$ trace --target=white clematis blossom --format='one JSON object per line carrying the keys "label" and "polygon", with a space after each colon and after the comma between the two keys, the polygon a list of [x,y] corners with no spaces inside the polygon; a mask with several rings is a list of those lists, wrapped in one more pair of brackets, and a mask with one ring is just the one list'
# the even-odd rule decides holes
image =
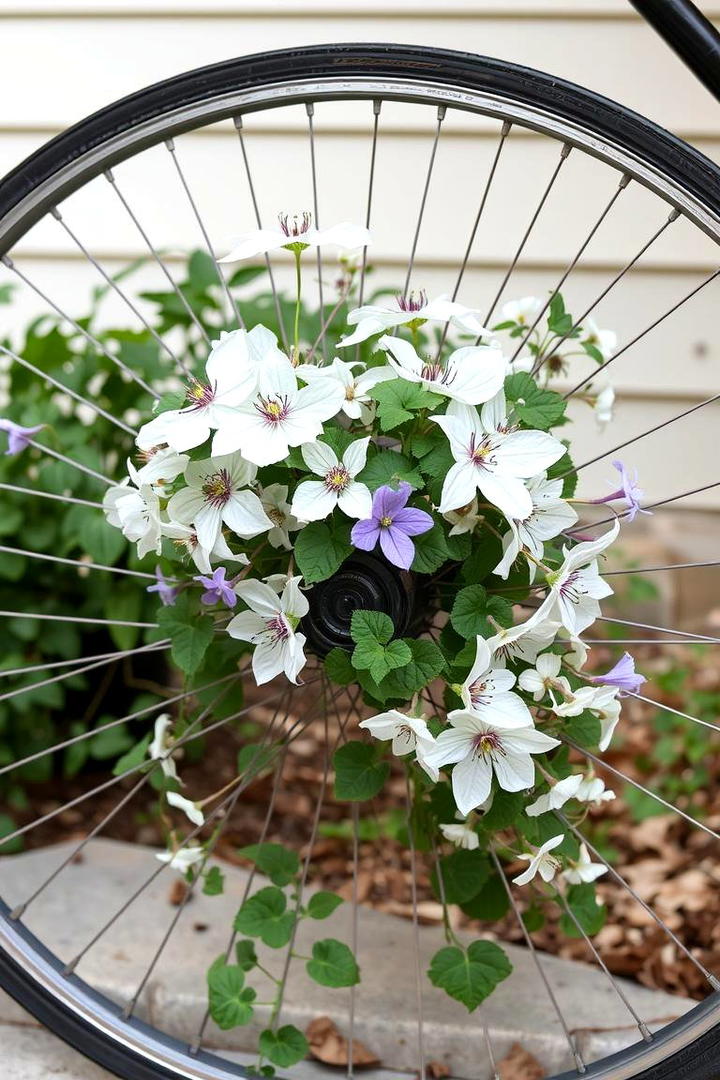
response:
{"label": "white clematis blossom", "polygon": [[[103,498],[103,508],[108,524],[121,529],[126,539],[137,543],[138,556],[142,558],[153,550],[158,556],[162,549],[162,528],[160,504],[157,495],[150,484],[142,484],[139,488],[129,487],[129,477],[123,484],[108,488]],[[131,475],[138,475],[130,462]]]}
{"label": "white clematis blossom", "polygon": [[480,416],[475,408],[455,401],[451,402],[445,415],[435,415],[430,418],[442,428],[448,438],[455,463],[448,472],[443,485],[440,512],[445,513],[470,502],[479,489],[486,500],[497,506],[508,519],[524,519],[533,512],[532,499],[523,481],[548,468],[565,453],[565,447],[558,440],[543,432],[513,430],[497,419],[505,410],[504,396],[501,392],[495,399],[484,405]]}
{"label": "white clematis blossom", "polygon": [[533,727],[533,718],[522,698],[511,690],[516,681],[516,676],[506,668],[492,668],[492,655],[487,641],[478,635],[476,639],[476,657],[471,670],[461,688],[461,698],[466,709],[491,724],[496,724],[506,729],[529,727]]}
{"label": "white clematis blossom", "polygon": [[437,769],[431,769],[425,766],[425,756],[436,744],[424,717],[410,717],[394,709],[388,711],[366,719],[360,722],[359,727],[369,731],[372,736],[382,741],[392,741],[392,753],[397,756],[405,756],[415,751],[419,763],[433,780],[437,781],[438,777]]}
{"label": "white clematis blossom", "polygon": [[[160,449],[149,451],[146,463],[139,468],[135,470],[134,478],[137,486],[148,485],[152,486],[156,493],[161,495],[165,486],[175,480],[178,475],[183,472],[189,462],[189,457],[185,454],[180,454],[168,446]],[[128,471],[131,472],[132,463],[128,461]]]}
{"label": "white clematis blossom", "polygon": [[206,381],[191,378],[186,394],[187,406],[163,412],[141,428],[136,441],[139,449],[148,450],[165,443],[175,451],[180,452],[202,445],[209,438],[211,430],[218,429],[224,424],[233,426],[237,422],[235,411],[254,391],[257,378],[257,367],[252,361],[245,331],[236,331],[229,340],[220,340],[211,351],[206,364]]}
{"label": "white clematis blossom", "polygon": [[528,668],[520,674],[518,682],[522,689],[533,695],[534,701],[539,702],[549,693],[554,708],[557,712],[558,706],[553,691],[558,691],[564,698],[573,696],[570,685],[566,677],[560,675],[562,660],[560,655],[549,653],[545,653],[537,657],[535,668]]}
{"label": "white clematis blossom", "polygon": [[617,345],[617,335],[614,331],[605,329],[600,329],[592,318],[588,317],[585,321],[583,328],[585,334],[581,338],[581,343],[591,345],[598,349],[605,361],[611,358]]}
{"label": "white clematis blossom", "polygon": [[449,531],[450,536],[472,533],[475,529],[483,520],[483,516],[478,513],[478,501],[476,497],[466,506],[448,512],[443,515],[446,521],[450,523],[452,527]]}
{"label": "white clematis blossom", "polygon": [[577,797],[577,793],[583,781],[583,774],[573,774],[554,784],[547,793],[543,794],[533,803],[526,808],[527,816],[536,817],[549,811],[561,808],[569,799]]}
{"label": "white clematis blossom", "polygon": [[337,507],[351,519],[370,519],[372,512],[372,496],[367,486],[355,479],[365,466],[370,436],[351,443],[344,453],[341,461],[331,447],[321,442],[305,443],[301,449],[303,459],[308,468],[323,479],[317,481],[309,480],[301,482],[296,489],[292,504],[292,512],[300,520],[306,522],[321,520],[329,516]]}
{"label": "white clematis blossom", "polygon": [[201,574],[208,574],[212,573],[211,560],[223,562],[233,561],[245,566],[249,564],[249,559],[244,553],[234,554],[229,547],[221,531],[212,549],[204,548],[200,543],[195,529],[188,525],[173,520],[161,524],[162,535],[171,539],[179,546],[184,548]]}
{"label": "white clematis blossom", "polygon": [[531,727],[507,729],[495,724],[491,725],[467,710],[454,710],[447,715],[450,727],[439,734],[432,749],[425,756],[426,763],[437,768],[450,763],[455,765],[452,774],[452,787],[458,810],[465,815],[483,803],[491,793],[493,771],[501,788],[508,791],[518,791],[531,787],[534,781],[534,766],[531,755],[545,752],[559,745],[558,741]]}
{"label": "white clematis blossom", "polygon": [[607,872],[607,867],[601,863],[593,863],[585,843],[580,844],[579,860],[569,860],[570,866],[561,873],[561,878],[569,884],[576,884],[591,883]]}
{"label": "white clematis blossom", "polygon": [[560,716],[577,716],[587,709],[599,717],[601,728],[601,735],[598,745],[601,750],[607,750],[619,720],[622,706],[618,697],[619,689],[614,686],[599,686],[595,687],[583,686],[573,693],[568,701],[557,707],[553,710]]}
{"label": "white clematis blossom", "polygon": [[560,623],[547,620],[536,625],[528,621],[507,628],[499,627],[495,635],[487,640],[494,662],[499,666],[504,666],[508,661],[521,660],[527,663],[534,663],[539,653],[555,639]]}
{"label": "white clematis blossom", "polygon": [[478,317],[479,312],[451,300],[445,295],[429,301],[423,290],[416,294],[412,292],[406,297],[399,295],[385,305],[365,305],[348,313],[347,323],[352,326],[356,325],[357,329],[340,343],[339,347],[345,347],[362,342],[375,334],[416,321],[426,321],[448,323],[474,335],[487,335],[491,332],[483,326]]}
{"label": "white clematis blossom", "polygon": [[299,622],[309,611],[308,599],[300,591],[301,577],[291,577],[287,581],[280,596],[269,584],[253,580],[240,581],[234,589],[251,610],[239,613],[228,624],[227,631],[231,637],[255,644],[252,660],[253,672],[257,685],[264,684],[283,672],[290,681],[297,684],[299,674],[306,662],[304,651],[305,635],[296,631]]}
{"label": "white clematis blossom", "polygon": [[174,741],[169,732],[172,722],[170,714],[164,713],[157,717],[155,722],[153,738],[148,747],[148,754],[151,760],[161,760],[161,770],[167,778],[178,780],[175,762],[169,755],[173,745]]}
{"label": "white clematis blossom", "polygon": [[551,882],[561,867],[560,861],[550,853],[563,842],[564,836],[560,834],[547,840],[544,844],[533,853],[521,853],[518,858],[529,863],[528,868],[519,875],[512,879],[515,884],[522,885],[528,884],[539,873],[542,880],[547,883]]}
{"label": "white clematis blossom", "polygon": [[467,850],[476,850],[479,846],[479,837],[476,831],[464,823],[451,823],[447,824],[439,824],[440,830],[445,839],[452,843],[457,847]]}
{"label": "white clematis blossom", "polygon": [[598,427],[602,430],[614,419],[614,412],[615,392],[613,387],[608,384],[597,394],[594,405],[594,413]]}
{"label": "white clematis blossom", "polygon": [[[397,375],[393,369],[386,365],[366,369],[362,361],[346,362],[336,357],[331,364],[322,367],[310,364],[299,365],[295,370],[299,378],[309,384],[318,383],[332,388],[332,392],[337,395],[339,386],[343,396],[339,410],[351,419],[361,419],[365,424],[371,420],[373,403],[368,392],[379,383],[395,379]],[[362,369],[356,373],[353,369]]]}
{"label": "white clematis blossom", "polygon": [[234,454],[191,462],[184,473],[187,485],[170,498],[167,509],[170,519],[186,525],[193,524],[200,545],[210,551],[215,548],[224,522],[236,536],[248,539],[267,531],[274,525],[263,509],[260,498],[247,487],[255,478],[256,470],[238,454]]}
{"label": "white clematis blossom", "polygon": [[184,875],[195,865],[203,860],[205,855],[204,848],[198,845],[189,845],[174,852],[170,851],[160,852],[156,853],[156,858],[160,861],[167,864],[172,868]]}
{"label": "white clematis blossom", "polygon": [[326,229],[312,228],[312,216],[307,212],[297,214],[278,214],[278,228],[255,230],[232,239],[230,252],[218,261],[225,263],[235,262],[283,249],[291,251],[302,250],[309,248],[334,246],[343,249],[353,249],[367,246],[371,241],[370,233],[366,228],[346,222],[339,223]]}
{"label": "white clematis blossom", "polygon": [[288,493],[288,486],[275,483],[267,486],[260,493],[260,498],[264,511],[273,523],[273,527],[268,533],[268,541],[273,548],[283,547],[287,550],[293,549],[289,534],[302,528],[302,524],[292,514],[290,505],[287,501]]}
{"label": "white clematis blossom", "polygon": [[199,805],[176,792],[168,791],[166,794],[166,799],[169,805],[182,811],[194,825],[199,826],[203,825],[205,821],[205,817]]}
{"label": "white clematis blossom", "polygon": [[528,622],[536,624],[549,619],[558,620],[573,637],[577,637],[600,616],[599,600],[613,594],[613,589],[599,576],[597,557],[615,541],[619,531],[619,523],[617,519],[605,534],[593,541],[584,541],[571,548],[563,547],[564,561],[560,568],[546,577],[550,587],[549,594]]}
{"label": "white clematis blossom", "polygon": [[507,302],[503,305],[502,312],[502,321],[516,323],[524,326],[528,326],[532,323],[542,307],[542,301],[538,298],[531,296],[527,296],[516,300]]}
{"label": "white clematis blossom", "polygon": [[383,336],[378,342],[378,348],[386,352],[390,364],[401,378],[420,384],[426,389],[466,405],[472,406],[487,402],[501,390],[505,377],[507,365],[499,346],[466,346],[453,351],[445,360],[421,358],[410,343],[398,337]]}
{"label": "white clematis blossom", "polygon": [[604,802],[610,801],[614,800],[616,796],[614,791],[605,788],[604,781],[591,773],[583,777],[582,782],[575,795],[576,800],[595,806],[600,806]]}
{"label": "white clematis blossom", "polygon": [[213,456],[240,451],[244,459],[258,466],[264,466],[284,460],[288,455],[290,448],[313,440],[322,433],[324,423],[338,412],[344,399],[344,392],[339,383],[329,384],[318,381],[299,389],[295,369],[286,357],[281,360],[270,361],[260,366],[254,394],[234,411],[234,422],[217,431],[213,441]]}
{"label": "white clematis blossom", "polygon": [[[562,497],[563,480],[559,478],[548,480],[544,473],[529,480],[526,485],[532,501],[532,512],[523,519],[509,519],[510,531],[503,536],[503,558],[493,572],[504,579],[508,577],[511,568],[521,551],[526,551],[536,560],[542,560],[545,541],[554,538],[573,525],[579,519],[576,511]],[[529,560],[530,581],[535,580],[536,562]]]}

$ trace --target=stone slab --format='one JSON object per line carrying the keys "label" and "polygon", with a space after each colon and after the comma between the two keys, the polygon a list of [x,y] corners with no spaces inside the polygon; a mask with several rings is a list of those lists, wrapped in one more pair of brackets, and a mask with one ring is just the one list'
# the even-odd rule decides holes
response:
{"label": "stone slab", "polygon": [[[517,946],[505,946],[515,970],[478,1012],[471,1014],[422,978],[425,1058],[447,1063],[455,1077],[483,1075],[487,1059],[481,1022],[487,1023],[496,1055],[500,1058],[518,1040],[552,1073],[571,1067],[567,1043],[528,950]],[[355,1035],[390,1069],[413,1071],[417,1065],[417,1019],[414,940],[411,922],[361,907],[358,913],[358,957],[363,979],[355,994]],[[82,862],[71,865],[27,910],[24,923],[63,960],[68,962],[157,867],[152,850],[105,840],[89,844]],[[161,1029],[180,1038],[192,1037],[203,1017],[206,1003],[203,973],[215,957],[226,949],[232,922],[247,881],[246,871],[222,864],[226,879],[225,893],[218,897],[195,896],[186,907],[140,1001],[139,1013]],[[114,1000],[124,1004],[135,994],[144,965],[148,965],[176,912],[167,899],[173,873],[165,870],[86,955],[77,973]],[[540,958],[570,1029],[576,1034],[582,1053],[591,1060],[638,1040],[637,1028],[607,978],[595,967],[550,956]],[[281,1021],[303,1028],[317,1015],[330,1015],[346,1034],[348,1024],[349,990],[324,990],[307,977],[301,959],[292,963]],[[0,894],[12,903],[21,902],[63,857],[68,849],[63,846],[0,860]],[[690,1009],[694,1003],[622,980],[628,1000],[652,1030]],[[350,938],[352,909],[344,904],[326,921],[301,923],[295,951],[308,956],[314,940],[326,937]],[[209,1024],[205,1043],[227,1052],[249,1050],[263,1021],[261,1008],[258,1025],[222,1032]],[[426,971],[431,955],[445,943],[439,927],[419,928],[421,968]],[[270,999],[269,983],[262,976],[252,979],[260,1001]],[[276,972],[283,957],[263,949],[263,963]],[[17,1022],[17,1008],[5,1010],[0,1000],[0,1021]],[[253,889],[267,884],[257,877]]]}

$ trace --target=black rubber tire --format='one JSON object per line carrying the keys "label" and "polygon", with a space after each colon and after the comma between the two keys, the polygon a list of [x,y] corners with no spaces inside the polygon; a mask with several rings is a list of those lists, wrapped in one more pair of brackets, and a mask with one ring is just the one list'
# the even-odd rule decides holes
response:
{"label": "black rubber tire", "polygon": [[[227,93],[295,79],[347,76],[400,77],[422,85],[432,82],[499,94],[572,122],[625,149],[667,177],[682,177],[684,189],[720,219],[720,170],[702,154],[659,127],[614,102],[548,74],[472,54],[413,46],[344,44],[284,50],[237,59],[198,69],[142,90],[98,112],[54,138],[0,181],[0,223],[23,199],[60,170],[108,140],[147,121],[160,118],[182,106],[208,101]],[[41,988],[0,949],[0,986],[58,1036],[123,1080],[177,1080],[177,1074],[143,1060],[127,1047],[111,1043]],[[635,1075],[632,1080],[720,1080],[720,1024],[665,1062]],[[1,256],[53,203],[38,203],[4,239]],[[103,161],[97,174],[136,149]],[[591,1078],[596,1070],[590,1066],[586,1075]],[[62,196],[55,191],[52,202]]]}

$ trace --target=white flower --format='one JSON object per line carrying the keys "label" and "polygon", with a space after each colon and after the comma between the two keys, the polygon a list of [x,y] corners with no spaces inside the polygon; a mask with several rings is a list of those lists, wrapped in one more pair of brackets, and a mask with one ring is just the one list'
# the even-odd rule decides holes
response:
{"label": "white flower", "polygon": [[[529,480],[526,485],[532,501],[532,511],[526,518],[509,520],[510,530],[503,538],[504,557],[493,572],[504,579],[508,577],[511,568],[521,550],[525,550],[537,560],[542,560],[544,552],[544,542],[555,537],[573,525],[579,519],[576,511],[561,497],[563,482],[560,478],[548,480],[543,473]],[[530,560],[530,581],[534,580],[536,565]]]}
{"label": "white flower", "polygon": [[548,882],[552,881],[555,875],[561,866],[560,862],[556,857],[548,854],[561,843],[565,837],[561,834],[547,840],[540,848],[536,849],[535,854],[527,853],[520,854],[518,858],[529,863],[528,869],[512,879],[515,884],[522,885],[527,884],[539,873],[543,881]]}
{"label": "white flower", "polygon": [[425,755],[427,763],[436,768],[453,762],[452,785],[456,804],[461,813],[466,814],[484,802],[490,794],[493,770],[502,789],[509,791],[517,791],[531,787],[534,781],[534,767],[531,755],[544,752],[559,745],[558,741],[531,727],[508,729],[487,723],[471,712],[464,710],[456,710],[448,713],[449,728],[440,733],[435,742],[435,747]]}
{"label": "white flower", "polygon": [[234,554],[229,547],[221,531],[214,545],[210,550],[200,544],[195,529],[188,525],[173,520],[161,524],[162,534],[174,540],[176,544],[184,548],[201,574],[208,574],[212,573],[211,560],[223,562],[234,561],[244,565],[249,565],[249,559],[244,553]]}
{"label": "white flower", "polygon": [[429,301],[423,291],[418,294],[410,293],[407,298],[399,296],[385,305],[366,305],[351,311],[346,318],[350,326],[357,325],[357,329],[340,343],[339,347],[346,347],[363,341],[377,333],[416,321],[447,322],[477,336],[489,334],[478,318],[478,312],[453,301],[444,295]]}
{"label": "white flower", "polygon": [[339,411],[345,394],[339,383],[327,384],[319,381],[298,389],[296,372],[289,360],[283,357],[282,361],[270,361],[260,366],[255,394],[234,412],[234,422],[217,431],[213,441],[213,455],[230,453],[239,450],[244,458],[260,467],[284,460],[288,455],[290,447],[314,440],[323,431],[322,424]]}
{"label": "white flower", "polygon": [[533,803],[526,808],[527,816],[536,817],[549,811],[560,808],[571,798],[576,798],[583,780],[582,774],[573,774],[554,784],[547,793],[543,794]]}
{"label": "white flower", "polygon": [[488,501],[495,505],[509,518],[523,519],[532,513],[532,499],[523,481],[554,464],[565,452],[564,445],[548,434],[536,431],[519,431],[497,426],[497,411],[504,411],[504,396],[500,394],[502,402],[492,401],[484,405],[480,416],[474,407],[451,401],[446,414],[431,417],[443,430],[448,438],[455,463],[448,472],[443,485],[440,512],[445,513],[470,502],[478,489]]}
{"label": "white flower", "polygon": [[569,884],[591,883],[607,872],[607,868],[603,863],[592,863],[586,844],[581,842],[578,861],[570,860],[570,867],[562,872],[561,877]]}
{"label": "white flower", "polygon": [[497,666],[504,666],[507,661],[521,660],[528,663],[534,663],[539,653],[553,641],[559,627],[559,623],[548,620],[536,625],[529,620],[524,623],[518,624],[508,628],[500,627],[495,635],[486,640]]}
{"label": "white flower", "polygon": [[[133,480],[138,487],[144,484],[151,485],[160,495],[164,486],[175,480],[178,475],[184,471],[190,459],[187,455],[178,453],[170,447],[166,447],[151,452],[146,464],[135,470]],[[132,473],[132,463],[128,460],[128,471]]]}
{"label": "white flower", "polygon": [[479,844],[479,837],[476,831],[465,824],[440,824],[439,827],[444,837],[458,848],[462,848],[468,850],[474,850],[478,848]]}
{"label": "white flower", "polygon": [[533,727],[533,719],[527,707],[518,694],[511,691],[511,687],[515,685],[516,676],[505,668],[491,668],[492,657],[488,643],[480,636],[476,637],[476,658],[471,670],[461,688],[461,698],[467,710],[487,722],[507,729]]}
{"label": "white flower", "polygon": [[452,525],[448,535],[452,536],[467,533],[472,533],[478,525],[483,520],[483,516],[478,513],[478,501],[476,497],[468,505],[448,512],[443,515],[445,519]]}
{"label": "white flower", "polygon": [[595,347],[601,353],[604,360],[607,361],[614,353],[617,343],[617,336],[615,332],[611,330],[604,330],[600,329],[592,318],[588,317],[585,321],[583,329],[586,333],[581,339],[582,344],[589,344]]}
{"label": "white flower", "polygon": [[562,659],[560,655],[549,653],[544,653],[537,658],[535,667],[527,669],[520,674],[518,681],[519,685],[528,693],[532,693],[534,701],[539,702],[549,693],[555,709],[557,709],[556,701],[552,690],[558,690],[563,696],[571,696],[572,692],[568,680],[559,674],[561,667]]}
{"label": "white flower", "polygon": [[308,248],[333,246],[343,249],[353,249],[367,246],[371,241],[370,232],[365,228],[345,222],[320,230],[312,227],[312,216],[308,213],[291,215],[280,213],[279,218],[279,227],[272,229],[261,229],[246,233],[233,239],[231,251],[218,261],[223,262],[233,262],[254,257],[284,248],[292,251],[297,247],[300,251]]}
{"label": "white flower", "polygon": [[307,522],[321,520],[327,517],[338,507],[349,517],[356,519],[369,519],[372,513],[372,496],[367,486],[354,478],[365,468],[369,437],[353,441],[344,453],[341,462],[332,447],[320,442],[303,444],[301,449],[303,458],[308,468],[323,479],[318,481],[302,481],[296,489],[292,504],[292,511],[298,519]]}
{"label": "white flower", "polygon": [[487,402],[502,389],[506,373],[506,362],[500,349],[495,346],[465,346],[454,351],[445,359],[425,359],[419,356],[410,343],[398,337],[383,336],[378,342],[378,348],[387,352],[389,362],[399,376],[408,381],[422,384],[424,388],[470,406]]}
{"label": "white flower", "polygon": [[288,486],[275,483],[267,486],[260,492],[260,499],[264,511],[273,523],[273,527],[268,534],[268,540],[272,547],[276,548],[283,547],[287,550],[293,549],[289,534],[302,528],[301,524],[292,514],[290,505],[287,501],[288,493]]}
{"label": "white flower", "polygon": [[386,365],[371,368],[355,374],[353,368],[364,368],[364,363],[357,361],[348,363],[336,357],[331,364],[322,367],[310,364],[299,365],[295,370],[297,375],[308,384],[319,383],[328,387],[332,386],[333,391],[336,395],[338,387],[342,390],[342,401],[339,409],[351,419],[360,419],[367,424],[372,416],[371,406],[375,405],[368,392],[378,384],[398,377],[392,368]]}
{"label": "white flower", "polygon": [[172,723],[170,714],[164,713],[157,717],[154,727],[154,736],[148,747],[148,754],[151,760],[161,760],[161,767],[165,776],[173,779],[178,780],[175,763],[172,757],[168,756],[174,742],[168,731]]}
{"label": "white flower", "polygon": [[427,767],[425,761],[426,754],[434,747],[435,742],[424,717],[410,717],[394,709],[366,719],[360,722],[359,727],[368,730],[372,736],[382,741],[392,740],[392,753],[397,756],[404,756],[415,752],[419,763],[433,780],[437,781],[438,777],[437,769]]}
{"label": "white flower", "polygon": [[209,437],[211,430],[219,428],[224,424],[235,425],[235,409],[254,392],[257,376],[257,369],[251,358],[245,331],[236,331],[232,336],[217,343],[211,351],[206,364],[206,382],[192,378],[187,391],[188,405],[181,409],[170,410],[162,413],[141,428],[136,441],[140,449],[147,450],[166,442],[173,450],[180,452],[203,444]]}
{"label": "white flower", "polygon": [[205,817],[199,805],[176,792],[168,791],[166,794],[166,799],[169,805],[182,811],[194,825],[199,826],[203,825],[205,821]]}
{"label": "white flower", "polygon": [[530,325],[542,307],[542,301],[535,297],[531,296],[527,296],[516,300],[507,302],[503,305],[502,312],[502,321],[510,321],[523,325]]}
{"label": "white flower", "polygon": [[127,479],[123,485],[109,488],[103,499],[103,507],[108,524],[121,528],[124,536],[129,540],[137,543],[138,556],[142,558],[152,550],[159,555],[162,549],[160,506],[158,497],[151,486],[146,484],[142,485],[139,490],[128,486]]}
{"label": "white flower", "polygon": [[600,749],[604,751],[608,748],[618,722],[622,706],[618,697],[619,689],[614,686],[583,686],[573,693],[570,700],[559,706],[555,706],[554,710],[558,716],[577,716],[587,710],[596,714],[600,720],[601,728],[601,736],[598,744]]}
{"label": "white flower", "polygon": [[614,417],[614,412],[615,392],[613,387],[608,384],[597,394],[594,405],[594,411],[596,420],[599,428],[603,430],[607,424],[611,422]]}
{"label": "white flower", "polygon": [[235,616],[226,628],[231,637],[253,643],[255,647],[252,660],[253,671],[257,685],[268,682],[283,671],[290,681],[297,684],[299,673],[306,663],[304,651],[305,635],[296,632],[297,625],[310,608],[307,599],[300,591],[300,577],[290,577],[287,582],[280,597],[269,584],[253,580],[240,581],[234,588],[250,609]]}
{"label": "white flower", "polygon": [[246,488],[254,480],[256,471],[238,453],[191,462],[185,472],[186,487],[174,494],[167,505],[168,514],[173,521],[194,525],[199,544],[208,551],[214,548],[220,536],[223,522],[238,536],[247,539],[269,530],[273,524],[265,512],[258,496]]}
{"label": "white flower", "polygon": [[604,781],[591,773],[583,777],[582,782],[577,791],[575,797],[578,801],[587,803],[592,805],[599,806],[604,802],[614,800],[616,796],[614,791],[605,788]]}
{"label": "white flower", "polygon": [[203,847],[196,845],[189,845],[174,852],[168,851],[156,853],[156,858],[160,861],[167,864],[172,868],[184,875],[193,866],[204,859],[204,851]]}
{"label": "white flower", "polygon": [[600,614],[599,600],[613,594],[613,590],[598,574],[597,557],[618,537],[619,525],[617,519],[605,534],[593,541],[584,541],[571,548],[563,547],[564,561],[559,570],[546,576],[550,589],[546,598],[528,622],[536,625],[547,619],[559,620],[573,638],[579,636]]}

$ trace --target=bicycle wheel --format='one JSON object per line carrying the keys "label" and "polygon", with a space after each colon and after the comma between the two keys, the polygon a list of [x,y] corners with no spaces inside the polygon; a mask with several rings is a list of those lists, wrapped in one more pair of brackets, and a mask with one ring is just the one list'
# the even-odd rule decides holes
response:
{"label": "bicycle wheel", "polygon": [[[655,401],[619,433],[584,436],[580,469],[604,464],[624,446],[649,447],[643,464],[663,456],[662,482],[647,508],[701,499],[714,486],[707,419],[718,397],[715,375],[653,368],[657,342],[686,340],[697,324],[682,320],[712,293],[720,232],[720,171],[697,151],[623,107],[544,74],[470,54],[400,46],[339,45],[282,51],[215,65],[159,84],[104,109],[43,147],[0,183],[0,245],[8,279],[71,327],[74,349],[94,350],[118,370],[114,377],[150,404],[171,374],[186,370],[187,341],[194,361],[212,331],[241,325],[249,278],[226,276],[216,257],[230,217],[260,222],[289,203],[305,202],[322,221],[352,217],[404,246],[404,254],[370,254],[383,283],[430,285],[464,298],[481,288],[487,323],[498,320],[498,308],[535,274],[553,297],[561,287],[585,321],[600,303],[634,288],[635,276],[662,250],[688,274],[708,270],[682,297],[664,297],[662,288],[634,292],[635,322],[622,348],[602,355],[589,374],[565,380],[571,398],[610,366],[654,387]],[[136,1007],[192,893],[189,888],[131,999],[117,1003],[74,970],[166,865],[149,874],[72,958],[32,933],[32,911],[56,887],[57,877],[134,797],[141,764],[130,763],[101,783],[48,808],[28,806],[24,824],[8,830],[2,842],[9,846],[106,791],[123,792],[27,895],[13,888],[13,855],[3,859],[0,911],[0,984],[43,1023],[96,1062],[127,1080],[248,1076],[245,1066],[204,1048],[208,1043],[207,1014],[180,1039],[135,1016]],[[84,673],[130,657],[141,666],[133,678],[153,695],[152,705],[103,721],[93,738],[189,698],[198,710],[192,721],[207,741],[247,714],[260,716],[265,701],[217,712],[217,680],[183,695],[153,683],[163,642],[102,648],[75,656],[77,626],[148,630],[129,594],[154,575],[136,565],[78,555],[70,563],[121,582],[104,608],[90,590],[80,616],[62,609],[63,591],[41,582],[47,601],[36,611],[19,604],[2,618],[58,621],[71,628],[63,659],[49,664],[14,664],[1,674],[20,681],[0,702],[31,693],[26,677],[41,669],[43,687]],[[696,972],[706,999],[676,1020],[651,1032],[630,1006],[630,1017],[643,1037],[618,1052],[587,1061],[555,998],[518,906],[511,908],[539,970],[538,993],[549,994],[566,1047],[567,1077],[713,1080],[720,1060],[720,985],[675,918],[672,927],[618,875],[613,879]],[[42,487],[43,470],[32,483],[0,483],[12,508],[38,500],[58,515],[97,508],[109,472],[131,451],[136,417],[82,371],[77,380],[69,354],[66,379],[47,384],[48,351],[18,355],[8,342],[1,350],[36,381],[41,400],[60,392],[117,431],[113,452],[98,462],[85,454],[82,440],[56,450],[41,446],[65,472],[59,487]],[[65,283],[32,271],[33,250],[62,236],[132,323],[117,347],[95,325],[70,316],[73,298],[57,299]],[[178,286],[173,255],[189,222],[203,243],[220,321],[211,329],[200,319],[192,289]],[[285,685],[268,695],[264,734],[278,722],[288,743],[318,718],[311,685],[289,700]],[[145,299],[133,299],[94,252],[131,236],[140,239],[146,277]],[[334,613],[332,591],[311,615],[317,654],[331,642],[349,644],[346,582],[337,578],[342,610]],[[56,743],[40,729],[17,759],[0,767],[2,777],[87,743],[70,729]],[[674,640],[718,644],[717,638],[620,618],[628,640],[660,650]],[[707,791],[703,821],[616,768],[613,777],[661,804],[714,842],[712,789]],[[307,343],[322,351],[330,312],[327,255],[318,253],[319,310]],[[473,1020],[473,1063],[456,1074],[484,1077],[493,1073],[493,1038]],[[265,312],[284,338],[286,268],[270,257],[265,262],[275,302]],[[63,561],[36,530],[24,548],[4,548],[9,556],[57,567]],[[183,320],[186,340],[149,314],[161,286]],[[535,237],[542,231],[556,246],[561,274],[529,255]],[[599,242],[603,255],[592,264],[595,292],[574,294],[590,244]],[[321,794],[309,834],[299,837],[311,854],[330,766],[328,745],[316,781]],[[516,357],[551,303],[539,303],[511,346]],[[584,222],[564,228],[566,200],[583,190]],[[465,168],[447,167],[442,150],[453,136],[465,145]],[[337,693],[341,727],[358,714],[357,695]],[[352,818],[352,894],[357,897],[359,826]],[[272,138],[272,149],[254,160],[254,126]],[[265,838],[281,780],[280,768],[266,798]],[[377,595],[378,570],[362,568],[362,588]],[[644,565],[637,572],[718,565],[716,560],[659,567]],[[123,700],[122,671],[100,689]],[[523,167],[531,138],[542,175]],[[419,136],[407,155],[390,152],[409,133]],[[665,400],[680,396],[693,403],[675,414]],[[351,206],[352,179],[362,173],[364,190]],[[621,983],[603,966],[611,990],[623,996]],[[210,170],[213,194],[195,195]],[[423,1020],[419,1015],[420,1069],[424,1075]],[[297,164],[301,139],[307,172],[301,177]],[[597,963],[603,961],[585,933],[581,936]],[[367,287],[365,260],[360,272],[360,299]],[[358,1020],[350,1003],[350,1043]],[[220,826],[231,820],[240,787]],[[446,253],[434,260],[423,253],[427,247]],[[713,606],[712,582],[707,588],[706,611]],[[604,235],[618,213],[621,226]],[[690,724],[698,718],[676,709]],[[478,163],[468,157],[480,145]]]}

